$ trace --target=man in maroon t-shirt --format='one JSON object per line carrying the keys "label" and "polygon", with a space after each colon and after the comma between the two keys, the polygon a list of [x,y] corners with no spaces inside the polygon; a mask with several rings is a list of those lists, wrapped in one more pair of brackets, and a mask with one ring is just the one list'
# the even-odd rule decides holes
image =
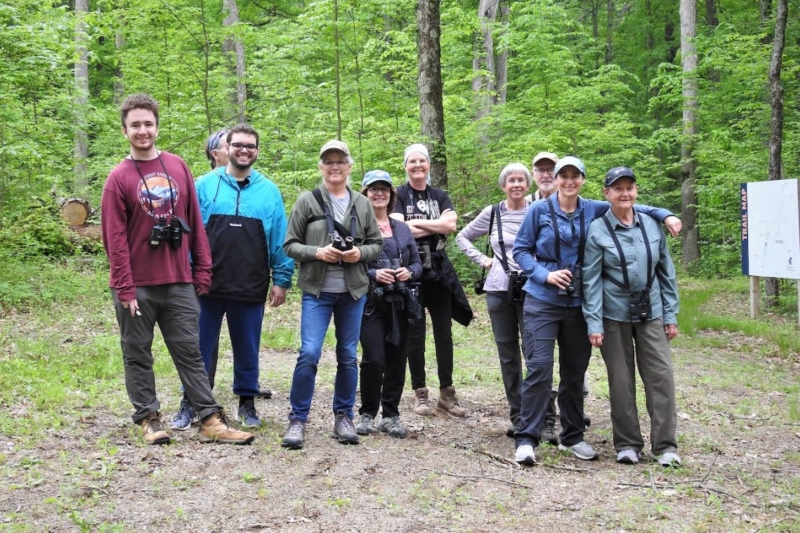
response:
{"label": "man in maroon t-shirt", "polygon": [[211,283],[211,256],[190,171],[181,158],[156,149],[155,140],[158,134],[158,103],[148,95],[136,94],[127,98],[121,108],[122,133],[130,144],[130,154],[111,171],[104,187],[102,202],[102,233],[104,247],[110,263],[110,285],[120,332],[127,393],[135,409],[132,420],[141,427],[147,444],[168,444],[171,440],[160,419],[151,348],[156,322],[159,327],[189,399],[201,420],[200,441],[245,444],[252,442],[254,435],[230,428],[222,408],[214,400],[199,349],[199,306],[196,295],[207,293]]}

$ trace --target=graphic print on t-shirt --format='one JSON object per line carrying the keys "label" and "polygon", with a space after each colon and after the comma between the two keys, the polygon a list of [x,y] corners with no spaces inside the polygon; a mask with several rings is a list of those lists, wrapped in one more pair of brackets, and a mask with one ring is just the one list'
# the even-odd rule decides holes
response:
{"label": "graphic print on t-shirt", "polygon": [[179,198],[179,191],[177,183],[170,177],[161,172],[155,172],[145,176],[143,180],[140,180],[137,192],[138,199],[141,206],[151,217],[161,217],[174,214],[172,213],[173,205],[177,205]]}
{"label": "graphic print on t-shirt", "polygon": [[434,220],[440,218],[441,214],[439,203],[436,199],[431,198],[426,194],[424,197],[418,193],[414,193],[415,204],[406,206],[406,220],[417,219],[425,219]]}

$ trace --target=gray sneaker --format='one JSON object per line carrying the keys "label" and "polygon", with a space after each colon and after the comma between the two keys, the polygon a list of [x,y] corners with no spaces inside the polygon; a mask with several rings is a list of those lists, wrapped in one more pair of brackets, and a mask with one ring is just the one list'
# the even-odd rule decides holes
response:
{"label": "gray sneaker", "polygon": [[523,444],[516,448],[515,457],[515,461],[519,464],[527,465],[531,465],[535,464],[535,453],[532,445],[528,444]]}
{"label": "gray sneaker", "polygon": [[639,453],[633,449],[627,448],[619,451],[616,457],[616,462],[620,464],[628,464],[633,465],[639,463]]}
{"label": "gray sneaker", "polygon": [[673,451],[669,451],[659,455],[653,457],[661,466],[666,467],[677,467],[681,466],[681,460],[677,453]]}
{"label": "gray sneaker", "polygon": [[191,426],[192,422],[196,417],[196,413],[193,407],[184,399],[181,402],[179,410],[170,422],[170,429],[180,431],[187,431]]}
{"label": "gray sneaker", "polygon": [[571,446],[559,445],[559,450],[568,451],[580,459],[585,460],[593,460],[597,459],[598,455],[589,444],[584,441],[583,441]]}
{"label": "gray sneaker", "polygon": [[340,444],[359,444],[359,438],[351,419],[347,415],[345,411],[341,410],[337,412],[334,428],[334,435]]}
{"label": "gray sneaker", "polygon": [[407,432],[397,415],[392,417],[384,417],[380,427],[381,431],[388,434],[389,436],[397,438],[407,438]]}
{"label": "gray sneaker", "polygon": [[281,442],[281,446],[290,449],[299,449],[303,448],[306,428],[306,423],[302,421],[291,419],[284,436]]}
{"label": "gray sneaker", "polygon": [[355,432],[359,435],[369,435],[373,430],[373,425],[374,417],[368,414],[362,414],[360,420],[355,428]]}

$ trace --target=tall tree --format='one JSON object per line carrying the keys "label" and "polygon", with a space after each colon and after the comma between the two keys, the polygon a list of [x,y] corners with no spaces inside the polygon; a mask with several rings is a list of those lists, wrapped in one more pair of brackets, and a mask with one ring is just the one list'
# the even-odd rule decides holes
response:
{"label": "tall tree", "polygon": [[75,11],[76,23],[75,32],[76,58],[74,65],[75,91],[75,104],[74,155],[73,190],[76,195],[85,195],[88,189],[87,168],[86,163],[88,156],[88,141],[86,111],[89,93],[88,53],[87,46],[87,25],[85,18],[88,11],[88,0],[75,0]]}
{"label": "tall tree", "polygon": [[418,53],[418,86],[421,124],[421,132],[431,146],[431,176],[433,184],[438,187],[447,187],[447,165],[443,100],[443,85],[441,73],[440,20],[440,0],[418,0],[416,12]]}
{"label": "tall tree", "polygon": [[[233,72],[235,80],[235,89],[232,93],[231,102],[236,112],[227,114],[230,117],[235,117],[237,122],[247,122],[246,110],[247,90],[246,86],[245,51],[243,42],[238,38],[231,36],[225,39],[223,46],[223,51],[228,55],[233,54],[235,58],[235,67]],[[223,26],[229,28],[236,25],[239,21],[239,10],[236,0],[224,0],[224,9],[228,13],[223,21]]]}
{"label": "tall tree", "polygon": [[682,262],[685,267],[692,267],[700,258],[699,233],[697,218],[698,197],[696,187],[697,177],[694,149],[698,131],[697,122],[698,98],[698,86],[696,74],[698,60],[695,46],[696,26],[696,0],[680,0],[680,11],[682,75],[683,114],[683,135],[681,147],[681,213],[684,227],[682,245]]}
{"label": "tall tree", "polygon": [[[785,32],[788,14],[788,0],[777,0],[776,20],[771,59],[768,74],[770,93],[771,115],[769,149],[769,180],[779,180],[783,178],[782,165],[782,152],[784,113],[784,92],[781,80],[781,74],[785,41]],[[776,306],[779,294],[779,280],[775,278],[768,278],[766,284],[767,306]]]}
{"label": "tall tree", "polygon": [[[506,101],[507,87],[507,51],[504,47],[500,54],[496,54],[495,34],[507,32],[509,11],[508,3],[497,0],[480,0],[478,8],[478,18],[481,26],[480,43],[476,48],[473,64],[474,77],[472,83],[472,88],[478,102],[477,119],[489,114],[492,106],[497,103],[502,103]],[[500,29],[498,33],[498,21]]]}

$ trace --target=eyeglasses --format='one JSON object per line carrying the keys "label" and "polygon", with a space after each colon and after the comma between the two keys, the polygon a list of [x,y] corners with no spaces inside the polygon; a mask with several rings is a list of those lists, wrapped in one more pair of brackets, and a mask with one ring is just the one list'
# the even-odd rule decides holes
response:
{"label": "eyeglasses", "polygon": [[369,193],[376,194],[381,194],[386,195],[390,194],[390,189],[383,187],[370,187],[368,190]]}
{"label": "eyeglasses", "polygon": [[233,142],[229,144],[235,151],[240,151],[245,149],[252,152],[258,149],[258,145],[254,144],[246,144],[237,142]]}
{"label": "eyeglasses", "polygon": [[553,174],[555,167],[551,167],[547,168],[534,168],[534,172],[537,174]]}
{"label": "eyeglasses", "polygon": [[331,168],[335,166],[337,166],[340,168],[349,165],[349,161],[345,160],[341,161],[322,161],[324,162],[322,164],[326,167]]}

